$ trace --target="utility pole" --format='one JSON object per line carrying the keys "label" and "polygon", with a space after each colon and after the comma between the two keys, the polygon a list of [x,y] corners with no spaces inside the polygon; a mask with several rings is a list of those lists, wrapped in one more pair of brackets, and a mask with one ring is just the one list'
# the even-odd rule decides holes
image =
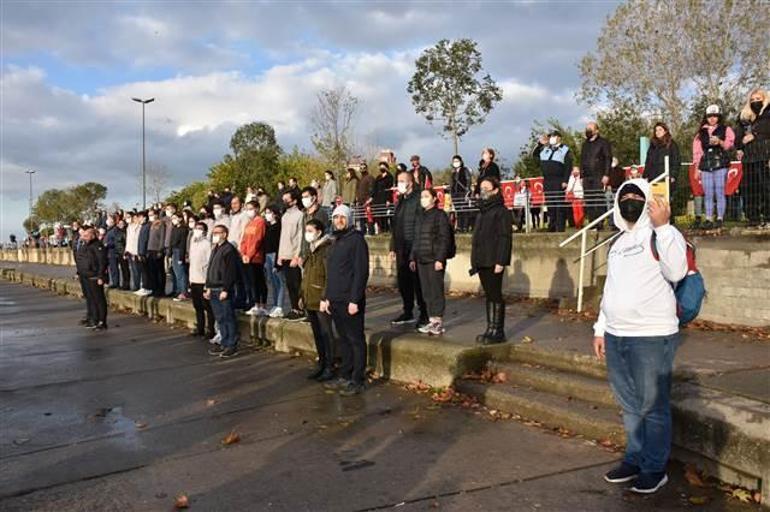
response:
{"label": "utility pole", "polygon": [[146,163],[145,140],[145,106],[155,100],[154,98],[142,99],[133,97],[132,100],[142,104],[142,208],[146,210]]}
{"label": "utility pole", "polygon": [[[28,218],[30,221],[30,228],[31,226],[32,213],[33,205],[33,196],[32,179],[32,175],[38,171],[32,170],[28,170],[24,172],[29,176],[29,187],[28,210],[29,208]],[[30,231],[31,233],[31,228]]]}

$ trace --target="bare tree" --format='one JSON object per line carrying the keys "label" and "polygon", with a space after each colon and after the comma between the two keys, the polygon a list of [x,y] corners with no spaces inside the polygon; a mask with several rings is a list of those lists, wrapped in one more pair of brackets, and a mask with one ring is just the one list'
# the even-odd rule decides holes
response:
{"label": "bare tree", "polygon": [[[170,172],[166,166],[162,164],[152,162],[147,164],[146,171],[146,178],[148,195],[153,202],[157,203],[162,201],[166,194],[171,176]],[[141,188],[141,176],[140,178],[140,190]]]}
{"label": "bare tree", "polygon": [[359,105],[358,99],[352,95],[344,85],[336,88],[321,90],[317,96],[317,104],[312,113],[311,120],[313,127],[312,143],[322,158],[336,169],[342,168],[351,156],[353,152],[353,121]]}

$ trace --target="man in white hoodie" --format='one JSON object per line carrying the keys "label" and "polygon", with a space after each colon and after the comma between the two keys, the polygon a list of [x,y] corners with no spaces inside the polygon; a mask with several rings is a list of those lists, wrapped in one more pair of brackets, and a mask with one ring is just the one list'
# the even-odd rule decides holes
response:
{"label": "man in white hoodie", "polygon": [[[618,190],[614,205],[614,224],[623,232],[611,247],[608,257],[608,272],[598,319],[594,326],[594,352],[599,359],[606,359],[610,386],[623,411],[623,421],[627,436],[626,451],[622,463],[604,476],[611,484],[635,481],[631,491],[644,494],[654,493],[667,483],[666,467],[670,453],[671,439],[670,384],[674,357],[679,341],[676,297],[672,286],[683,279],[688,272],[686,243],[680,232],[668,223],[672,212],[667,201],[653,197],[646,179],[634,179],[623,184]],[[653,244],[657,247],[658,259],[653,254]]]}

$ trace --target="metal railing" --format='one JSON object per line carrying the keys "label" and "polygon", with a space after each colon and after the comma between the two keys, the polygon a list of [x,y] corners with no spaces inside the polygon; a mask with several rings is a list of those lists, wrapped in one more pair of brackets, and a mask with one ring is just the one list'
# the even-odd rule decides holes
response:
{"label": "metal railing", "polygon": [[[577,312],[582,312],[584,290],[585,268],[585,261],[586,257],[602,247],[606,245],[619,236],[623,232],[618,232],[609,237],[587,250],[587,234],[589,230],[603,222],[608,217],[613,214],[613,209],[610,209],[564,240],[558,245],[561,249],[579,237],[581,240],[581,245],[579,261],[579,268],[577,298]],[[669,176],[669,157],[666,155],[664,165],[664,173],[649,181],[650,185],[659,182],[665,179]]]}

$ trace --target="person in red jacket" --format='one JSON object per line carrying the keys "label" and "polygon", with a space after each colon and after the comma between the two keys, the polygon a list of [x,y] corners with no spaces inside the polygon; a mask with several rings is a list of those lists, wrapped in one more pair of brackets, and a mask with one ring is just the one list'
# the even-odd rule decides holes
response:
{"label": "person in red jacket", "polygon": [[263,244],[266,234],[266,221],[258,215],[259,207],[258,202],[252,201],[245,206],[245,215],[249,219],[243,231],[239,247],[247,277],[248,288],[247,295],[249,302],[253,303],[253,307],[246,312],[250,315],[265,316],[267,312],[266,307],[268,293],[264,269],[265,256]]}

